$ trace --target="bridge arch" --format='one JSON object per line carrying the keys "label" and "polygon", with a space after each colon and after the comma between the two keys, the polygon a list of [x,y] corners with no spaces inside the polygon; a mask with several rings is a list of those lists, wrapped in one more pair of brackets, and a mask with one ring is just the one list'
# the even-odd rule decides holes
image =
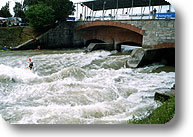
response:
{"label": "bridge arch", "polygon": [[113,21],[95,21],[93,22],[89,22],[84,24],[77,27],[76,30],[79,31],[79,30],[91,27],[104,26],[112,26],[121,28],[129,30],[137,33],[141,35],[144,35],[145,31],[143,30],[142,29],[130,24],[124,23]]}
{"label": "bridge arch", "polygon": [[[145,31],[135,26],[130,24],[113,21],[96,21],[94,22],[89,22],[84,24],[77,27],[76,28],[76,34],[82,38],[85,42],[85,46],[87,46],[87,43],[90,41],[95,40],[93,39],[102,41],[105,43],[115,44],[122,43],[127,41],[135,43],[137,43],[140,45],[142,45],[143,36]],[[97,42],[92,42],[95,43]],[[100,41],[99,43],[101,43]]]}

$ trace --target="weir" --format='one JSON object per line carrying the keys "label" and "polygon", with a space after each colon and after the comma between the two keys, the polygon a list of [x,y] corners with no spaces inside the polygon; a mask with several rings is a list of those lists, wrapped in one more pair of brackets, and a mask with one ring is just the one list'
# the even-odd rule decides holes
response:
{"label": "weir", "polygon": [[111,51],[115,49],[113,44],[105,43],[90,43],[88,47],[87,46],[87,51],[90,51],[88,52],[95,50],[101,50],[99,49],[104,50]]}
{"label": "weir", "polygon": [[[125,19],[112,18],[108,20],[106,20],[104,15],[102,19],[98,20],[90,19],[92,20],[83,19],[85,20],[77,19],[74,21],[67,21],[60,24],[54,28],[50,29],[49,31],[33,40],[19,46],[15,49],[36,49],[39,45],[43,49],[68,48],[79,48],[88,47],[87,51],[91,51],[99,49],[110,50],[114,50],[121,51],[121,43],[129,43],[130,46],[140,45],[144,49],[150,49],[171,48],[175,48],[175,18],[173,18],[173,12],[171,18],[168,18],[169,10],[165,19],[156,18],[157,13],[151,14],[152,18],[145,19],[141,18],[139,19],[135,19],[131,18]],[[152,6],[152,10],[154,6],[167,4],[165,5],[171,5],[163,0],[159,3],[156,3],[156,1],[152,0],[152,3],[149,5],[148,0],[144,0],[146,1],[141,6]],[[100,7],[96,8],[96,7],[92,9],[93,11],[102,10],[104,11],[112,8],[113,10],[112,4],[108,3],[115,0],[108,0],[106,4],[110,7],[101,9]],[[133,5],[127,5],[129,7],[122,7],[123,8],[131,8],[139,6],[140,1],[138,1]],[[100,0],[96,0],[95,2],[89,2],[93,4],[99,3],[98,4],[104,3]],[[88,2],[82,3],[88,8],[91,6]],[[131,17],[133,16],[129,13],[127,14]],[[118,6],[117,10],[121,7]],[[166,14],[162,14],[162,18],[163,16]]]}

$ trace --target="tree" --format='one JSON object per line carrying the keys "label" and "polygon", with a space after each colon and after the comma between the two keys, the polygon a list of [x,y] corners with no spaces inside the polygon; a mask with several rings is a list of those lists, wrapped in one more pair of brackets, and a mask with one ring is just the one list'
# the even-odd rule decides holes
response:
{"label": "tree", "polygon": [[54,22],[54,11],[51,6],[47,6],[46,4],[40,3],[38,4],[30,6],[25,12],[26,16],[26,17],[29,21],[31,26],[35,28],[36,29],[40,29],[46,25],[50,24]]}
{"label": "tree", "polygon": [[33,5],[40,4],[38,3],[43,3],[47,5],[47,6],[51,6],[54,11],[54,20],[57,21],[55,20],[65,21],[69,14],[70,15],[71,15],[75,9],[74,10],[73,2],[72,2],[68,0],[24,0],[24,8],[27,8]]}
{"label": "tree", "polygon": [[26,9],[30,6],[38,4],[39,2],[43,2],[43,0],[24,0],[23,5],[24,9]]}
{"label": "tree", "polygon": [[15,17],[21,17],[23,20],[25,17],[25,13],[24,13],[22,4],[18,2],[15,2],[15,7],[13,8],[15,15]]}
{"label": "tree", "polygon": [[75,9],[74,10],[73,2],[72,2],[68,0],[48,0],[47,3],[48,5],[52,6],[52,7],[54,10],[55,20],[65,21],[68,16],[72,14]]}
{"label": "tree", "polygon": [[12,17],[12,16],[9,10],[9,2],[7,2],[6,5],[1,8],[0,13],[0,17]]}

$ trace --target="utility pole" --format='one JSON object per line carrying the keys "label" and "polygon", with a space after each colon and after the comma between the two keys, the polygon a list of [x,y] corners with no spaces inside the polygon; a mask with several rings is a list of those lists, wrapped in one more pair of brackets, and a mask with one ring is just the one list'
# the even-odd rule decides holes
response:
{"label": "utility pole", "polygon": [[106,1],[104,1],[103,6],[103,21],[104,19],[105,13],[104,13]]}
{"label": "utility pole", "polygon": [[149,0],[149,18],[150,20],[150,16],[151,12],[150,13],[151,7],[151,0]]}

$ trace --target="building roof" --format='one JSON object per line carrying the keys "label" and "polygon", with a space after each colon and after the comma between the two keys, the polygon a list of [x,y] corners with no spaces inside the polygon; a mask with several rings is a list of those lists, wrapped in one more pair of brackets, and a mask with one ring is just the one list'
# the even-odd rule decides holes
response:
{"label": "building roof", "polygon": [[95,11],[99,10],[103,10],[104,7],[104,10],[111,9],[117,9],[118,6],[118,8],[122,8],[139,7],[143,7],[151,5],[152,6],[167,5],[171,5],[170,3],[164,0],[92,0],[94,1],[81,2],[85,5],[91,9]]}

